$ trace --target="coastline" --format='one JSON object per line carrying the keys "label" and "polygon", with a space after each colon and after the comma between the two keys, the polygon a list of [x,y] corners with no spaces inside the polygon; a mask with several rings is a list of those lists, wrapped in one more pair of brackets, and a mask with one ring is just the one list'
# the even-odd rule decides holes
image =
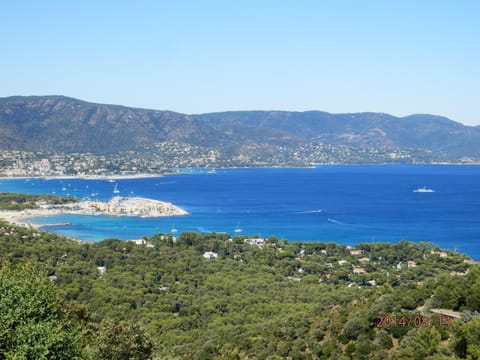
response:
{"label": "coastline", "polygon": [[47,180],[54,180],[71,179],[94,180],[116,180],[131,179],[154,178],[158,178],[167,175],[166,173],[158,174],[152,174],[138,173],[140,174],[122,175],[83,175],[77,176],[79,175],[65,176],[40,176],[40,178]]}
{"label": "coastline", "polygon": [[117,180],[132,179],[155,178],[160,178],[168,175],[175,174],[179,174],[176,172],[169,172],[165,173],[154,174],[144,173],[132,174],[124,175],[120,174],[98,175],[29,175],[15,176],[0,174],[0,180],[4,179],[5,180],[12,179],[10,180],[33,179],[56,180],[69,180],[73,179],[90,180]]}
{"label": "coastline", "polygon": [[[479,227],[468,219],[475,217],[474,207],[465,207],[462,203],[478,204],[478,198],[469,185],[477,182],[479,168],[475,166],[427,165],[392,165],[370,166],[357,172],[358,166],[330,165],[320,165],[320,170],[270,171],[255,172],[257,168],[241,171],[232,171],[225,175],[217,168],[218,176],[176,176],[165,190],[160,183],[172,178],[137,180],[131,184],[119,182],[118,187],[126,194],[132,190],[148,198],[171,201],[186,205],[194,213],[186,218],[161,218],[157,220],[103,216],[79,216],[78,223],[75,215],[39,219],[31,218],[26,221],[42,223],[69,221],[76,225],[58,228],[59,232],[78,234],[82,233],[81,225],[86,224],[86,237],[97,231],[102,234],[112,234],[119,239],[127,230],[133,232],[132,238],[161,231],[167,233],[169,229],[206,231],[224,231],[230,233],[241,226],[245,233],[265,235],[276,234],[281,238],[302,241],[318,241],[351,244],[370,241],[395,241],[401,239],[417,241],[430,241],[446,249],[456,248],[478,260],[480,255],[476,234]],[[14,192],[17,188],[25,192],[58,192],[61,180],[52,181],[52,185],[45,181],[25,183],[21,180],[8,185],[6,179],[4,189]],[[89,181],[82,180],[70,187],[77,186],[80,194],[87,195],[99,191],[99,196],[91,196],[107,202],[110,198],[114,184],[99,181],[99,186],[92,187]],[[428,197],[414,196],[412,190],[424,185],[436,189],[437,193]],[[437,226],[435,215],[441,209],[446,221]],[[323,209],[322,214],[298,215],[292,212],[309,211]],[[358,192],[358,198],[347,197],[346,192]],[[389,204],[393,207],[376,207],[374,202]],[[329,217],[347,224],[340,225],[329,222]],[[205,194],[197,197],[198,189],[205,189]],[[460,180],[452,182],[448,181],[446,175]],[[56,232],[56,228],[46,228],[42,225],[42,229]],[[402,211],[389,214],[394,207]],[[104,225],[110,222],[114,224],[110,229]],[[231,186],[216,186],[228,182]],[[285,216],[286,221],[279,221],[281,216]],[[282,208],[284,202],[291,206]],[[460,226],[468,221],[469,226]],[[403,175],[397,181],[397,175]]]}
{"label": "coastline", "polygon": [[250,169],[260,169],[264,168],[269,169],[308,169],[326,166],[376,166],[380,167],[393,165],[406,166],[479,166],[480,162],[441,162],[419,163],[392,163],[388,162],[378,163],[343,163],[331,162],[329,163],[314,163],[296,166],[288,165],[289,166],[273,165],[256,166],[212,167],[201,167],[183,168],[173,171],[155,174],[145,173],[130,174],[86,175],[29,175],[15,176],[0,174],[0,180],[17,179],[35,179],[56,180],[71,179],[94,180],[118,180],[131,179],[160,178],[170,175],[185,174],[190,174],[196,170],[207,171],[214,169],[216,171]]}
{"label": "coastline", "polygon": [[171,203],[150,199],[138,197],[132,197],[126,198],[118,196],[107,202],[95,201],[82,201],[78,203],[59,205],[47,205],[37,209],[15,210],[0,210],[0,218],[12,224],[28,228],[31,227],[37,229],[47,225],[51,226],[56,224],[39,224],[29,221],[28,218],[39,217],[45,217],[62,214],[85,215],[131,216],[147,218],[148,217],[161,217],[184,216],[189,214],[187,211]]}
{"label": "coastline", "polygon": [[29,221],[26,219],[33,217],[51,216],[53,215],[60,214],[60,212],[52,212],[51,210],[37,209],[30,209],[28,210],[17,211],[11,210],[0,210],[0,219],[17,226],[28,228],[33,228],[38,230],[44,224],[37,224]]}

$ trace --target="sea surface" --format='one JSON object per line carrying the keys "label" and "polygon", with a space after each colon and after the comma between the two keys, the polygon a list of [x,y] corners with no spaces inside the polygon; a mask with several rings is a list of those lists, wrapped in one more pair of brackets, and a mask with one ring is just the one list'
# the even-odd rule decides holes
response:
{"label": "sea surface", "polygon": [[[36,223],[70,223],[62,226],[44,226],[45,230],[88,241],[98,241],[106,238],[137,239],[145,235],[149,236],[159,232],[180,234],[185,231],[216,232],[267,237],[271,235],[292,240],[333,242],[352,245],[361,242],[396,242],[402,239],[431,242],[443,248],[465,253],[480,261],[480,166],[434,165],[321,166],[313,168],[265,168],[201,170],[186,170],[179,174],[153,178],[131,179],[118,179],[113,183],[106,180],[78,179],[0,179],[0,191],[29,193],[68,194],[81,198],[88,197],[105,201],[111,199],[116,182],[121,196],[138,196],[172,202],[188,211],[188,216],[157,218],[65,215],[32,219]],[[413,192],[425,186],[435,192]]]}

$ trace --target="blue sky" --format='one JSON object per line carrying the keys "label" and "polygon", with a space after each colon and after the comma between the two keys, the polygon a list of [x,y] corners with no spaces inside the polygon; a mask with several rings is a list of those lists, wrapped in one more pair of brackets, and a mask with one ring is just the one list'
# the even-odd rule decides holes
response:
{"label": "blue sky", "polygon": [[89,101],[191,113],[237,110],[321,110],[335,113],[373,111],[403,116],[415,113],[439,114],[466,124],[480,124],[480,1],[394,0],[240,1],[162,1],[110,1],[106,0],[56,1],[49,0],[15,1],[2,0],[0,4],[0,96],[61,94]]}

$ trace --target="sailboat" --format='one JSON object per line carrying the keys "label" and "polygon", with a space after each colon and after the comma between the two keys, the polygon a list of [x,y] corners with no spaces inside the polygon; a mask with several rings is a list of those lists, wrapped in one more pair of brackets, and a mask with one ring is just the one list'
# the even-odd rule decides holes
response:
{"label": "sailboat", "polygon": [[237,222],[237,227],[234,231],[235,233],[239,233],[243,231],[239,226],[239,222]]}
{"label": "sailboat", "polygon": [[118,190],[117,183],[115,183],[115,187],[114,188],[113,193],[116,194],[120,193],[120,190]]}
{"label": "sailboat", "polygon": [[172,234],[177,232],[179,230],[176,229],[174,223],[172,226],[171,232]]}

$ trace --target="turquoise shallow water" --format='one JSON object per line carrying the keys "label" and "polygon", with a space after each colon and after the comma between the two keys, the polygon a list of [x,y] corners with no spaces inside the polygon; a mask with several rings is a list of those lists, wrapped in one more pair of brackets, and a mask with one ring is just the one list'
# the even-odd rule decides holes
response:
{"label": "turquoise shallow water", "polygon": [[[444,248],[456,249],[480,260],[480,166],[463,166],[386,165],[382,166],[323,166],[305,169],[289,169],[271,168],[218,170],[213,174],[206,171],[198,171],[155,178],[117,180],[118,188],[123,196],[140,196],[172,202],[190,212],[190,216],[147,219],[123,217],[64,215],[34,220],[48,224],[67,222],[72,225],[48,227],[44,229],[84,240],[96,241],[109,237],[132,239],[161,232],[168,233],[173,227],[179,231],[222,232],[233,234],[235,229],[242,228],[242,234],[274,235],[291,240],[331,241],[346,244],[370,241],[384,241],[395,242],[401,239],[417,241],[430,241]],[[68,179],[68,180],[0,179],[0,191],[67,194],[79,197],[94,197],[106,201],[113,196],[114,184],[105,180]],[[424,186],[434,189],[434,193],[420,193],[412,191]]]}

